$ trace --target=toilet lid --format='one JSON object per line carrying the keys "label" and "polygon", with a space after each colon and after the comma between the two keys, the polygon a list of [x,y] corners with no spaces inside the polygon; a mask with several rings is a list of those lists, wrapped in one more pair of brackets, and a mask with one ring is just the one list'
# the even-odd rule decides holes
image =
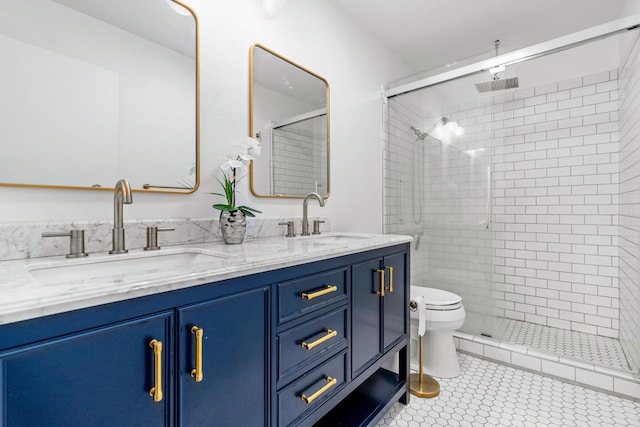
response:
{"label": "toilet lid", "polygon": [[422,289],[422,293],[428,309],[433,310],[454,310],[460,308],[462,305],[462,298],[455,294],[444,290],[424,287]]}

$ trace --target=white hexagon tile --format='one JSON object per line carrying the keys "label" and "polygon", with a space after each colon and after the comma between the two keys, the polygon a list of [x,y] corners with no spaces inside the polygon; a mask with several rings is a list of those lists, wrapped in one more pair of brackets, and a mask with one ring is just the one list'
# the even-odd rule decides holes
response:
{"label": "white hexagon tile", "polygon": [[619,370],[630,370],[628,363],[619,340],[603,336],[557,328],[511,319],[503,319],[503,330],[497,334],[502,341],[521,345],[547,353],[551,353],[585,361]]}
{"label": "white hexagon tile", "polygon": [[585,427],[640,427],[640,403],[582,387],[459,353],[462,375],[452,379],[438,379],[442,390],[438,397],[431,399],[421,399],[411,395],[410,404],[406,406],[396,403],[377,425],[377,427],[416,427],[439,426],[484,427],[543,427],[552,426]]}

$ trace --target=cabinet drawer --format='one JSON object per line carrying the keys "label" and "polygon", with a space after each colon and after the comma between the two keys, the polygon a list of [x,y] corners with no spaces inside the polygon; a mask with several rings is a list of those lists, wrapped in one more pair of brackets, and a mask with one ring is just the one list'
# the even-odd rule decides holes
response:
{"label": "cabinet drawer", "polygon": [[324,356],[328,356],[330,352],[334,351],[347,344],[346,336],[347,312],[346,306],[338,310],[304,323],[279,334],[277,340],[278,362],[278,381],[291,374],[305,365]]}
{"label": "cabinet drawer", "polygon": [[[346,370],[346,350],[298,379],[278,393],[278,426],[290,426],[294,425],[308,414],[318,408],[329,398],[345,386]],[[303,400],[303,395],[307,400]]]}
{"label": "cabinet drawer", "polygon": [[346,299],[347,268],[341,268],[277,284],[278,292],[278,321],[281,322],[298,316],[335,302]]}

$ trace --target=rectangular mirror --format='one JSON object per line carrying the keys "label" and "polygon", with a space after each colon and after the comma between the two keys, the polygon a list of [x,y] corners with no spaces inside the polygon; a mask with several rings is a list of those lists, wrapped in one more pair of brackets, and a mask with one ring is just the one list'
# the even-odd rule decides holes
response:
{"label": "rectangular mirror", "polygon": [[329,85],[325,79],[267,48],[256,43],[250,49],[250,134],[261,142],[262,150],[260,157],[252,161],[250,168],[250,182],[252,194],[259,197],[301,198],[311,192],[316,192],[326,199],[329,195]]}
{"label": "rectangular mirror", "polygon": [[0,0],[0,54],[2,61],[0,78],[0,185],[25,187],[111,190],[119,178],[127,179],[134,190],[185,193],[193,193],[199,184],[198,41],[196,16],[175,0]]}

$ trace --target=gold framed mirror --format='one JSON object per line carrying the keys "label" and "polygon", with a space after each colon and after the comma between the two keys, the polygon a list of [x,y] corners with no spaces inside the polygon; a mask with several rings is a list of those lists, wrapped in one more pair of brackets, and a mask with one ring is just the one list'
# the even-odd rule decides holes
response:
{"label": "gold framed mirror", "polygon": [[0,186],[67,189],[112,190],[119,178],[127,179],[134,191],[142,191],[185,194],[194,192],[199,184],[199,67],[197,18],[191,10],[177,0],[59,0],[4,0],[0,23],[0,54],[3,58],[0,81]]}
{"label": "gold framed mirror", "polygon": [[309,192],[315,192],[328,199],[330,192],[330,97],[328,81],[322,77],[260,44],[255,43],[250,50],[250,135],[260,141],[262,148],[260,157],[252,161],[250,167],[250,189],[255,196],[269,198],[304,198]]}

